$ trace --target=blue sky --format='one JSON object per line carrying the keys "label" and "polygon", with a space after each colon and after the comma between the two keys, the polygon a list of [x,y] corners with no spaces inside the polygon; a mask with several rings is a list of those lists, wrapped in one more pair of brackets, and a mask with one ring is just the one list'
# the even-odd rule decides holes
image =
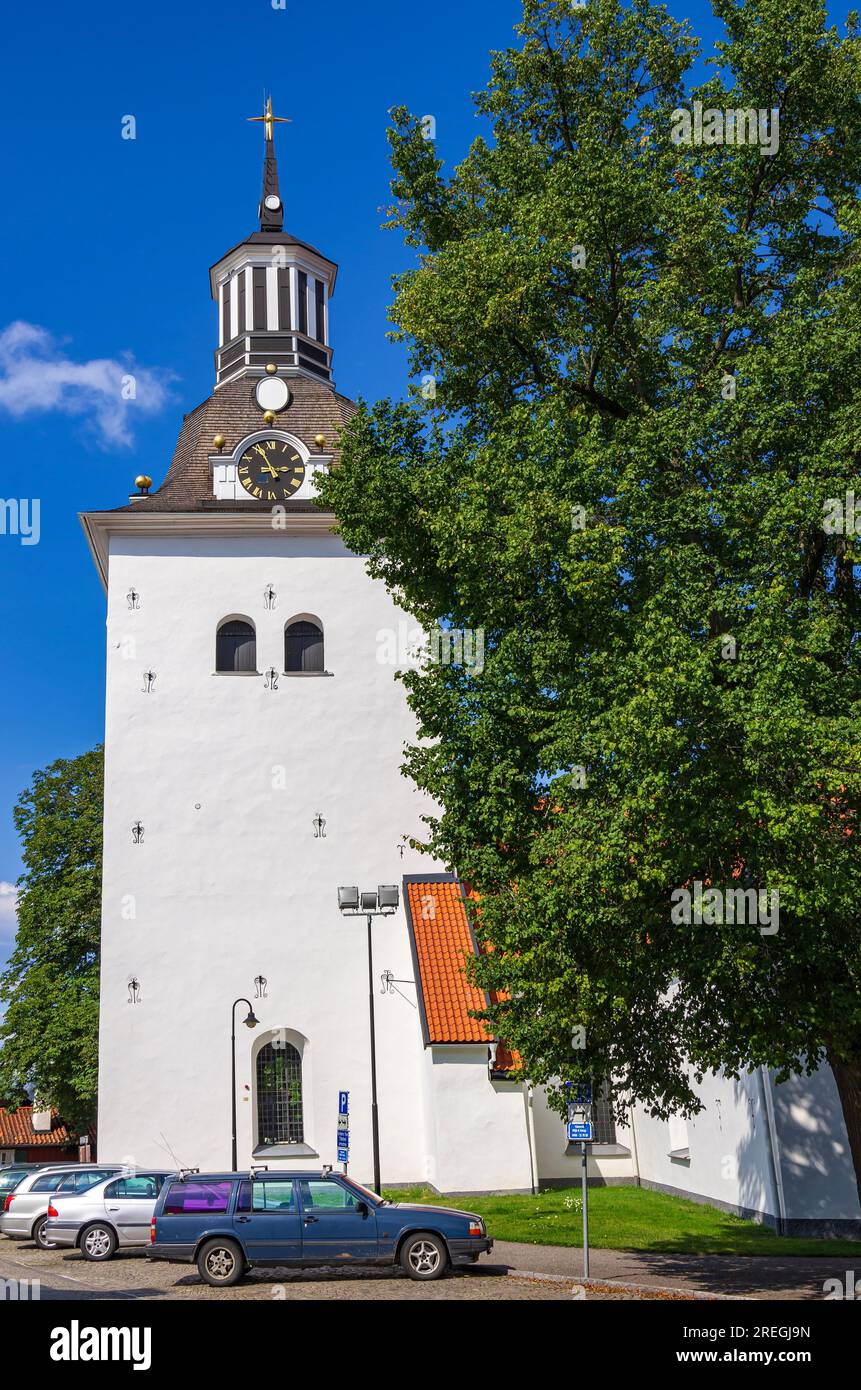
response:
{"label": "blue sky", "polygon": [[[520,10],[517,0],[437,0],[430,6],[399,0],[333,0],[318,9],[294,0],[275,10],[270,0],[147,0],[147,4],[89,0],[84,7],[47,1],[12,7],[4,20],[4,79],[0,93],[4,188],[0,226],[3,272],[0,305],[0,432],[5,479],[0,496],[40,498],[40,543],[0,534],[0,604],[7,633],[0,684],[0,962],[13,930],[11,884],[21,870],[11,808],[35,769],[93,746],[103,734],[104,599],[78,523],[77,512],[121,505],[141,470],[163,479],[182,418],[211,391],[216,310],[209,297],[207,267],[254,227],[263,158],[260,126],[245,121],[261,109],[263,88],[272,89],[275,112],[293,117],[277,134],[285,225],[341,266],[331,317],[337,387],[349,396],[402,395],[407,384],[404,353],[385,342],[391,275],[411,262],[397,235],[380,229],[388,197],[387,109],[397,103],[437,119],[437,148],[450,169],[477,131],[470,93],[486,82],[489,49],[509,46]],[[122,370],[136,372],[139,398],[122,423],[104,389]],[[670,3],[710,43],[716,30],[708,5]],[[137,139],[121,139],[122,119],[135,116]]]}

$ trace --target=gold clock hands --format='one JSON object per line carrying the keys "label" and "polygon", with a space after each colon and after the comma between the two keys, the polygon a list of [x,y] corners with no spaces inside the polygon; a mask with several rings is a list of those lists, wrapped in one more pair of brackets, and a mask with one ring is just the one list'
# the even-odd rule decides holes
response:
{"label": "gold clock hands", "polygon": [[260,444],[254,445],[254,451],[258,453],[263,460],[263,464],[273,478],[277,478],[277,472],[267,455],[265,448]]}

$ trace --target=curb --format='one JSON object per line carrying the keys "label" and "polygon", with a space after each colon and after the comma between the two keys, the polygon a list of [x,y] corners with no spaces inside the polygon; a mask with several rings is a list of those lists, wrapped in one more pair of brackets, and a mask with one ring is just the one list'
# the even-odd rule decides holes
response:
{"label": "curb", "polygon": [[508,1276],[534,1281],[558,1283],[598,1291],[611,1291],[616,1289],[634,1293],[663,1294],[672,1295],[694,1301],[753,1301],[749,1296],[718,1293],[710,1293],[673,1286],[660,1286],[611,1280],[584,1279],[545,1272],[529,1271],[507,1267],[506,1272]]}

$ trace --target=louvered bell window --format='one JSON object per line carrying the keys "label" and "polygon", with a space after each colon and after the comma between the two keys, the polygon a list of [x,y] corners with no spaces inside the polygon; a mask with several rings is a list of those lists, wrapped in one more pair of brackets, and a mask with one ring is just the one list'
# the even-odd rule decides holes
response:
{"label": "louvered bell window", "polygon": [[288,625],[285,631],[285,672],[290,673],[324,673],[324,651],[323,632],[317,624],[309,621],[297,621]]}
{"label": "louvered bell window", "polygon": [[229,620],[220,626],[217,633],[216,652],[216,671],[221,672],[256,672],[256,637],[254,628],[250,623],[239,620]]}

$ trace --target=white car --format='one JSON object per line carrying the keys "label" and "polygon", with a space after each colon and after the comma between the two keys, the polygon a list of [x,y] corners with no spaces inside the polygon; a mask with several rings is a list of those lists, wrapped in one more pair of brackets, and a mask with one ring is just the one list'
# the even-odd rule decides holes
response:
{"label": "white car", "polygon": [[119,1248],[143,1247],[149,1242],[151,1221],[162,1184],[173,1170],[129,1170],[98,1182],[85,1192],[75,1195],[58,1192],[53,1196],[47,1213],[46,1240],[51,1246],[79,1248],[84,1258],[93,1261],[109,1260]]}

